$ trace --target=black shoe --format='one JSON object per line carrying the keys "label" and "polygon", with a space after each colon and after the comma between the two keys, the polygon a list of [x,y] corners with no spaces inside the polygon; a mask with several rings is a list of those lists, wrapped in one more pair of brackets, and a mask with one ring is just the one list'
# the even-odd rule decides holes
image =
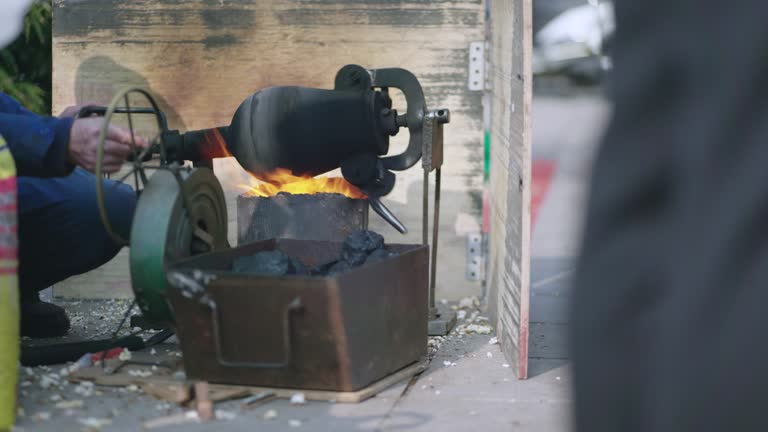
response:
{"label": "black shoe", "polygon": [[58,337],[66,335],[70,328],[70,322],[65,310],[61,307],[53,304],[41,301],[37,293],[30,296],[22,295],[20,306],[21,318],[21,335],[36,338],[41,338]]}

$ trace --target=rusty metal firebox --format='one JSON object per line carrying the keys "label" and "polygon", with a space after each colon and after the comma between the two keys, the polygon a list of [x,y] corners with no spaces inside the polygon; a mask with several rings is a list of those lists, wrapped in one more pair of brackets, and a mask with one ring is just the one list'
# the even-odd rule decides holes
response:
{"label": "rusty metal firebox", "polygon": [[421,359],[426,354],[429,256],[427,245],[387,245],[397,255],[376,263],[365,265],[331,277],[290,276],[264,277],[231,272],[234,258],[268,250],[279,250],[312,266],[332,261],[340,255],[341,243],[318,241],[286,240],[267,240],[191,258],[174,265],[168,273],[171,286],[169,297],[177,319],[176,325],[184,356],[185,369],[190,378],[230,384],[340,391],[356,391]]}

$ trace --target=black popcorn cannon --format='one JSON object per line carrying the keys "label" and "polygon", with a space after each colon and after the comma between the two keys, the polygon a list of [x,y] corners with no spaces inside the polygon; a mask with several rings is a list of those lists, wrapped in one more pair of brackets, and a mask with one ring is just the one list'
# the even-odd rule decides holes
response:
{"label": "black popcorn cannon", "polygon": [[[170,326],[179,334],[188,378],[220,383],[353,392],[406,369],[415,373],[413,368],[426,353],[428,333],[447,334],[455,318],[435,308],[434,295],[443,139],[442,128],[449,120],[448,109],[427,110],[421,86],[413,74],[403,69],[368,70],[352,64],[338,71],[333,90],[292,87],[268,87],[247,98],[237,110],[230,125],[185,133],[168,129],[163,115],[151,95],[142,89],[129,89],[117,95],[109,107],[86,107],[81,114],[111,117],[116,113],[135,114],[154,114],[161,132],[150,149],[132,155],[133,170],[122,178],[134,177],[139,198],[129,240],[113,233],[106,213],[102,213],[103,222],[116,241],[130,245],[131,283],[144,318],[149,324]],[[294,214],[269,209],[261,222],[250,220],[248,229],[240,232],[241,245],[232,249],[227,240],[228,217],[222,188],[212,169],[212,158],[234,156],[240,165],[259,179],[279,169],[298,176],[316,176],[340,167],[345,180],[364,194],[364,202],[401,233],[407,229],[379,199],[393,190],[396,172],[406,170],[421,160],[424,173],[423,238],[421,245],[391,244],[356,253],[349,246],[367,225],[367,205],[352,223],[331,229],[333,214],[314,215],[314,221],[329,232],[328,238],[296,240],[288,230],[278,228]],[[410,132],[409,144],[402,154],[389,156],[389,139],[404,127]],[[430,171],[436,172],[431,251],[429,242],[428,183]],[[405,96],[408,111],[402,115],[393,109],[388,89],[399,88]],[[258,263],[268,255],[285,271],[261,271]],[[146,98],[150,107],[130,107],[128,95],[134,92]],[[104,201],[100,183],[97,189],[98,202]]]}

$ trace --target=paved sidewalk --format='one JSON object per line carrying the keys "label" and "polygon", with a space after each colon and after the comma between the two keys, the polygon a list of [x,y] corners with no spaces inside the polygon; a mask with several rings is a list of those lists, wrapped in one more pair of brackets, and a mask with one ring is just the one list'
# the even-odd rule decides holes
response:
{"label": "paved sidewalk", "polygon": [[[427,370],[416,379],[401,383],[360,404],[310,402],[302,406],[293,406],[286,400],[273,401],[251,411],[241,410],[239,401],[217,404],[217,409],[234,418],[210,423],[192,423],[157,429],[165,431],[198,431],[207,430],[238,431],[255,430],[264,431],[301,430],[324,431],[458,431],[476,428],[486,431],[524,430],[541,432],[566,430],[569,403],[566,395],[569,379],[566,367],[547,361],[534,361],[533,366],[536,376],[527,382],[514,379],[511,369],[504,367],[505,362],[498,346],[489,344],[490,336],[475,335],[447,338]],[[50,384],[44,389],[45,376],[59,373],[60,368],[53,368],[48,372],[36,367],[33,376],[22,375],[24,394],[21,401],[24,414],[19,423],[20,430],[49,431],[89,430],[80,422],[102,420],[110,422],[100,430],[140,430],[144,421],[184,410],[127,388],[97,387],[92,394],[84,394],[82,387],[72,384]],[[270,420],[264,419],[266,412],[276,411],[276,417]]]}

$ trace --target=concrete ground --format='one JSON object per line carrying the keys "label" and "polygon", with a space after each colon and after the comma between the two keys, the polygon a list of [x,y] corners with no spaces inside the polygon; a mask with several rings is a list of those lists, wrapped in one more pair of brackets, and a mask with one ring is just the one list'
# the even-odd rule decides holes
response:
{"label": "concrete ground", "polygon": [[[568,280],[572,270],[590,157],[607,112],[606,104],[594,94],[573,94],[568,97],[536,96],[533,107],[534,159],[541,166],[554,167],[545,174],[535,173],[535,186],[542,193],[533,235],[531,297],[530,380],[516,381],[497,345],[489,344],[492,335],[455,334],[445,339],[425,372],[410,382],[403,382],[358,405],[314,401],[297,407],[284,400],[270,402],[253,410],[242,410],[238,401],[217,404],[221,417],[232,417],[215,423],[193,423],[166,427],[158,430],[177,431],[216,430],[229,431],[251,430],[270,431],[287,430],[340,431],[459,431],[463,430],[559,432],[568,430],[570,408],[569,379],[565,333],[567,328]],[[64,378],[51,380],[51,376],[60,374],[61,368],[22,370],[21,416],[18,429],[26,431],[111,430],[141,430],[144,421],[178,412],[182,409],[127,388],[88,388],[67,383]],[[76,313],[77,330],[83,334],[100,333],[113,322],[103,316],[122,308],[124,303],[99,303],[100,309],[110,313],[96,314]],[[68,305],[73,310],[94,306],[81,303]],[[175,346],[166,344],[159,351],[174,351]],[[276,417],[265,420],[265,414],[272,410]]]}

